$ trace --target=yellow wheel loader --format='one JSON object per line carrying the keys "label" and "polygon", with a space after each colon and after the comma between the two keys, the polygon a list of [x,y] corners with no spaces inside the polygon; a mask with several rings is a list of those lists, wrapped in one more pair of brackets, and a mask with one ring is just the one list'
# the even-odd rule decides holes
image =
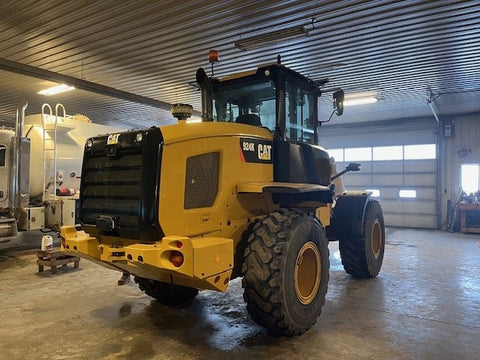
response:
{"label": "yellow wheel loader", "polygon": [[[88,139],[85,146],[81,182],[79,217],[82,229],[62,227],[62,251],[84,257],[107,267],[132,274],[141,289],[164,305],[174,306],[190,302],[202,290],[226,291],[230,280],[243,276],[244,299],[251,317],[272,334],[289,336],[302,334],[314,324],[324,304],[329,276],[328,240],[340,240],[340,252],[345,270],[356,278],[376,277],[382,264],[385,244],[385,232],[381,207],[368,193],[360,191],[345,192],[335,197],[331,163],[327,152],[317,144],[318,118],[317,99],[321,93],[319,84],[278,63],[260,67],[256,70],[219,79],[207,76],[202,68],[195,74],[202,96],[202,123],[187,123],[183,113],[177,124],[112,134]],[[334,92],[334,110],[339,116],[343,110],[343,91]],[[342,173],[359,169],[358,164],[350,164]]]}

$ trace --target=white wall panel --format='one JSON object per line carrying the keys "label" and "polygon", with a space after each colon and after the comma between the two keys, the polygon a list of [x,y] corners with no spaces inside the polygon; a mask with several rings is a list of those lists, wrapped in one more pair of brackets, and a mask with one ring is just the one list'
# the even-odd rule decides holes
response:
{"label": "white wall panel", "polygon": [[380,190],[380,199],[382,202],[387,200],[393,200],[396,202],[398,199],[398,187],[396,186],[392,187],[383,187],[379,188]]}
{"label": "white wall panel", "polygon": [[[343,180],[345,187],[350,190],[363,189],[378,189],[380,193],[379,201],[385,213],[385,225],[390,226],[395,226],[421,228],[437,228],[437,159],[431,159],[421,160],[368,161],[362,162],[362,171],[344,174]],[[351,128],[343,127],[324,127],[320,136],[320,144],[328,148],[366,147],[420,144],[436,144],[436,123],[429,120],[423,121],[402,122],[396,126],[377,124],[376,125]],[[410,189],[416,191],[417,197],[413,199],[399,198],[400,189]],[[337,171],[344,169],[348,162],[337,163]]]}
{"label": "white wall panel", "polygon": [[435,214],[435,203],[430,202],[412,201],[398,200],[394,200],[382,199],[381,204],[382,208],[385,213],[402,214],[411,214],[413,213],[417,215],[429,215],[431,216]]}
{"label": "white wall panel", "polygon": [[427,201],[436,202],[435,200],[436,192],[436,188],[417,188],[417,199],[419,200],[423,200]]}
{"label": "white wall panel", "polygon": [[379,185],[380,186],[390,186],[395,183],[395,186],[403,185],[402,175],[397,173],[395,174],[385,174],[381,174],[375,175],[375,183]]}
{"label": "white wall panel", "polygon": [[404,168],[405,172],[429,172],[436,173],[437,164],[436,160],[405,160],[404,163]]}
{"label": "white wall panel", "polygon": [[436,228],[436,219],[429,215],[416,215],[394,214],[385,214],[385,223],[389,225],[387,226],[405,227],[406,222],[408,225],[408,227],[415,228]]}
{"label": "white wall panel", "polygon": [[367,125],[363,124],[326,125],[321,127],[319,133],[319,144],[327,149],[333,148],[376,146],[409,145],[419,144],[436,143],[436,122],[430,118],[428,119],[416,119],[399,121],[397,125],[390,122],[383,122],[371,123]]}
{"label": "white wall panel", "polygon": [[396,173],[403,172],[403,161],[377,161],[372,163],[372,170],[376,173]]}
{"label": "white wall panel", "polygon": [[436,174],[434,173],[424,173],[420,174],[407,174],[403,175],[404,185],[407,186],[428,186],[435,187],[436,181]]}

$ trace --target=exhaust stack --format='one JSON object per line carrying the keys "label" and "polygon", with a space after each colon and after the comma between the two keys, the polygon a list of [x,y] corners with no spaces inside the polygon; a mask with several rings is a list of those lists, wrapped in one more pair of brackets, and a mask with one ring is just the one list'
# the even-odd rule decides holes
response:
{"label": "exhaust stack", "polygon": [[29,139],[23,137],[24,129],[25,111],[28,105],[28,101],[26,101],[17,107],[16,117],[15,136],[12,140],[12,167],[11,188],[9,200],[9,207],[14,208],[20,208],[27,207],[29,203],[29,166],[30,144]]}
{"label": "exhaust stack", "polygon": [[202,68],[199,68],[196,73],[196,80],[201,89],[202,107],[202,121],[213,121],[213,115],[212,92],[213,94],[212,84],[210,79]]}

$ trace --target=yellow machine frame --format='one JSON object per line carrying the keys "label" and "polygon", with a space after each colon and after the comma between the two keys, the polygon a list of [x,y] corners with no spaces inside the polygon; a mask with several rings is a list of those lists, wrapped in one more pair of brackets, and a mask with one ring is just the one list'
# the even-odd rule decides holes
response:
{"label": "yellow machine frame", "polygon": [[[225,291],[233,274],[235,249],[247,227],[257,218],[279,208],[281,204],[274,203],[271,193],[265,192],[264,188],[276,186],[300,189],[315,186],[311,184],[273,183],[273,163],[247,163],[241,155],[240,138],[248,138],[272,141],[272,134],[267,129],[232,123],[181,123],[161,128],[164,140],[161,163],[161,174],[159,186],[159,221],[165,236],[148,243],[140,243],[136,240],[101,235],[94,227],[85,226],[83,231],[78,231],[73,227],[61,228],[62,250],[68,253],[82,256],[108,267],[142,277],[194,288]],[[186,171],[186,161],[190,157],[211,152],[219,152],[218,191],[212,206],[204,208],[184,209],[184,202]],[[314,203],[300,205],[314,212],[324,227],[330,224],[330,204]],[[173,252],[182,254],[184,260],[181,266],[176,266],[169,260]]]}

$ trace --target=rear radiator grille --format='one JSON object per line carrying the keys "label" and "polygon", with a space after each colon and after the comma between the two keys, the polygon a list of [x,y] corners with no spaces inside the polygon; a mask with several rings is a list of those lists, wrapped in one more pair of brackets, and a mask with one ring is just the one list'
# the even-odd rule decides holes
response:
{"label": "rear radiator grille", "polygon": [[136,132],[121,133],[118,137],[118,143],[107,145],[108,140],[107,136],[93,138],[93,145],[85,150],[83,164],[80,197],[80,219],[83,224],[96,227],[108,235],[156,241],[161,231],[158,221],[158,186],[159,182],[162,142],[161,134],[159,128],[152,128],[142,133],[142,143],[136,142]]}

